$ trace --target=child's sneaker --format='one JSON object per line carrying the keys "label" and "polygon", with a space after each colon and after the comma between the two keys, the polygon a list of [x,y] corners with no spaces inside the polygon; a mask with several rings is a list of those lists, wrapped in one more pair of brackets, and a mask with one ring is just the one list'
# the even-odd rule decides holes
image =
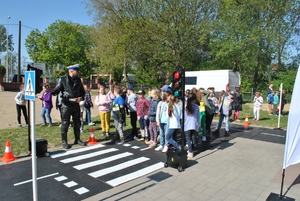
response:
{"label": "child's sneaker", "polygon": [[18,128],[19,126],[21,129],[22,125],[23,124],[18,124]]}
{"label": "child's sneaker", "polygon": [[256,121],[256,118],[253,118],[253,121]]}
{"label": "child's sneaker", "polygon": [[155,151],[159,151],[163,150],[163,146],[161,145],[159,145],[156,149],[155,147]]}
{"label": "child's sneaker", "polygon": [[193,157],[193,152],[189,152],[189,150],[187,156],[189,158],[193,158],[194,156]]}
{"label": "child's sneaker", "polygon": [[168,146],[164,146],[163,150],[161,151],[164,153],[166,153],[168,150]]}
{"label": "child's sneaker", "polygon": [[149,145],[150,148],[154,148],[157,144],[154,142]]}
{"label": "child's sneaker", "polygon": [[205,142],[206,140],[206,136],[202,136],[202,141]]}
{"label": "child's sneaker", "polygon": [[144,142],[149,145],[155,142],[151,140],[150,141],[146,141]]}
{"label": "child's sneaker", "polygon": [[145,138],[141,137],[143,138],[138,139],[139,142],[145,141]]}

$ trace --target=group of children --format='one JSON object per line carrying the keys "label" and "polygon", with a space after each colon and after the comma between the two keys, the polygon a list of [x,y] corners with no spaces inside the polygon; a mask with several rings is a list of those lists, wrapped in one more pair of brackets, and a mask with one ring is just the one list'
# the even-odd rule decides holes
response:
{"label": "group of children", "polygon": [[[147,98],[144,90],[140,90],[135,95],[132,85],[125,90],[117,86],[114,87],[106,94],[103,86],[99,86],[99,95],[96,97],[95,102],[99,109],[101,120],[103,134],[107,133],[109,129],[109,118],[103,117],[102,113],[106,112],[108,117],[111,109],[111,112],[116,130],[116,134],[112,141],[113,143],[118,140],[125,141],[123,127],[126,115],[126,109],[130,110],[129,111],[132,128],[132,132],[129,139],[135,139],[141,142],[144,142],[152,148],[156,147],[155,151],[167,152],[170,146],[180,150],[181,148],[176,139],[177,134],[180,132],[181,126],[182,115],[184,115],[184,131],[186,138],[188,149],[188,157],[193,157],[193,151],[197,144],[197,139],[200,134],[202,135],[202,141],[206,141],[207,134],[210,135],[210,128],[214,115],[220,111],[222,118],[229,117],[229,106],[233,101],[233,97],[232,93],[227,95],[222,96],[221,102],[213,96],[214,93],[212,89],[207,90],[201,89],[197,90],[195,89],[186,94],[186,102],[183,107],[182,101],[173,95],[170,86],[166,85],[161,88],[161,92],[156,87],[148,91],[149,96]],[[139,122],[140,128],[140,135],[139,139],[136,129],[136,122]],[[229,130],[228,125],[225,132],[227,137]],[[159,144],[157,145],[158,132],[159,134]],[[220,130],[220,126],[217,128]]]}
{"label": "group of children", "polygon": [[[52,99],[52,95],[50,91],[50,86],[47,82],[43,86],[42,90],[37,97],[38,98],[42,101],[42,107],[41,114],[42,122],[41,126],[46,126],[48,120],[48,127],[51,127],[52,125],[51,111],[53,107]],[[21,119],[21,113],[22,111],[26,124],[27,127],[28,125],[28,119],[26,107],[25,92],[24,86],[22,83],[19,87],[19,91],[17,95],[15,96],[17,115],[18,126],[22,128]],[[83,117],[83,113],[85,110],[86,114],[86,123],[89,125],[94,125],[94,124],[91,120],[91,110],[89,109],[93,108],[93,104],[91,98],[90,90],[89,90],[87,85],[85,84],[84,83],[85,95],[85,101],[80,102],[81,108],[81,132],[83,132],[83,124],[84,126]],[[56,98],[56,109],[60,111],[61,109],[61,97],[59,94]]]}

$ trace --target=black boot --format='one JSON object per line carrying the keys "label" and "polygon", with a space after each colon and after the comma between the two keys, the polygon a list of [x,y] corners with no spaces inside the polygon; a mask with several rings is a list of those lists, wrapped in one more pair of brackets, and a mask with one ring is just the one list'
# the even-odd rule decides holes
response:
{"label": "black boot", "polygon": [[62,143],[63,148],[65,149],[69,149],[70,147],[67,142],[68,141],[63,140]]}
{"label": "black boot", "polygon": [[86,146],[86,143],[82,141],[79,139],[80,140],[76,140],[75,139],[74,144],[77,144],[81,146]]}

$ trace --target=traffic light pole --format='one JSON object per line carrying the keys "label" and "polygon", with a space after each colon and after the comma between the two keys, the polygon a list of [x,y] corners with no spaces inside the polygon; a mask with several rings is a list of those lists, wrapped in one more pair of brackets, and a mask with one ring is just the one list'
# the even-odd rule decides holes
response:
{"label": "traffic light pole", "polygon": [[185,117],[184,119],[185,109],[185,68],[182,68],[181,70],[182,78],[181,87],[182,91],[181,95],[182,105],[182,113],[181,130],[181,136],[182,142],[181,147],[183,151],[185,145],[184,140],[185,135],[184,134],[184,125]]}

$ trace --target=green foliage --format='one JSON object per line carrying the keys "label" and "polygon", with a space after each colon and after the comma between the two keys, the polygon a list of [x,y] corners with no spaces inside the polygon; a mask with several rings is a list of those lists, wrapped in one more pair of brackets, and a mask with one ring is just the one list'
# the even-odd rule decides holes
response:
{"label": "green foliage", "polygon": [[[0,53],[3,52],[7,51],[7,31],[5,26],[4,25],[0,25]],[[14,51],[13,44],[14,46],[13,39],[13,35],[11,34],[12,35],[8,35],[8,48],[11,52]]]}
{"label": "green foliage", "polygon": [[6,68],[2,65],[0,63],[0,77],[3,77],[6,73]]}
{"label": "green foliage", "polygon": [[102,0],[104,1],[88,0],[89,7],[97,20],[97,25],[93,31],[93,39],[94,47],[90,55],[99,59],[99,72],[108,73],[113,72],[123,74],[130,71],[137,76],[137,81],[141,84],[146,82],[154,86],[167,82],[172,72],[179,67],[184,67],[188,70],[204,70],[231,69],[235,60],[237,61],[242,79],[242,86],[244,91],[257,90],[267,87],[269,82],[275,78],[271,73],[269,66],[273,63],[277,63],[280,68],[284,68],[282,60],[288,56],[285,50],[288,45],[296,46],[297,42],[293,36],[298,35],[300,21],[299,14],[299,3],[292,0],[270,2],[266,1],[238,1],[234,0],[214,1],[193,0],[189,1],[182,0],[174,1],[120,0],[116,1]]}
{"label": "green foliage", "polygon": [[54,70],[52,76],[52,77],[56,79],[62,76],[67,74],[65,70]]}
{"label": "green foliage", "polygon": [[87,53],[91,47],[90,32],[91,28],[86,26],[81,25],[69,22],[63,21],[58,20],[50,25],[47,29],[43,32],[36,30],[31,31],[29,35],[26,39],[25,45],[27,49],[29,55],[34,62],[45,62],[49,66],[55,66],[58,64],[62,64],[66,66],[71,65],[77,63],[81,65],[81,74],[86,77],[93,72],[93,62],[88,59]]}

